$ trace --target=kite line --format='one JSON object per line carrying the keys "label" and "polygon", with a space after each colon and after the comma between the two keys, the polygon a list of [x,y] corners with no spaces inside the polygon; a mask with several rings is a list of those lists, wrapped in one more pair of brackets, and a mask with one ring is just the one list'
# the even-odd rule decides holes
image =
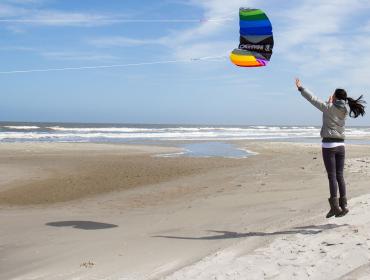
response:
{"label": "kite line", "polygon": [[12,74],[23,73],[46,72],[60,71],[77,70],[95,69],[116,68],[138,66],[153,65],[160,64],[183,63],[187,63],[201,61],[223,61],[228,57],[225,55],[222,56],[209,56],[196,58],[192,58],[179,60],[168,60],[148,62],[136,63],[121,64],[105,65],[86,66],[74,67],[52,68],[38,69],[26,69],[20,70],[0,71],[0,74]]}
{"label": "kite line", "polygon": [[82,23],[90,24],[94,22],[99,23],[189,23],[210,22],[215,22],[234,21],[234,18],[212,18],[190,19],[118,19],[120,18],[114,19],[90,19],[86,20],[82,19],[33,19],[17,18],[13,19],[10,18],[6,19],[0,19],[0,23],[48,23],[52,24],[65,23],[77,23],[84,24]]}

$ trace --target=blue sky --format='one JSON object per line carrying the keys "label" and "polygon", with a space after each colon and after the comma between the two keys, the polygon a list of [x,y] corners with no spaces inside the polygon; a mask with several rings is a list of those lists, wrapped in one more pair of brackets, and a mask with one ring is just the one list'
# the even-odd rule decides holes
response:
{"label": "blue sky", "polygon": [[[170,61],[180,61],[175,63],[96,69],[0,74],[0,120],[5,121],[117,122],[126,123],[159,123],[320,125],[321,114],[306,102],[294,88],[293,79],[299,75],[304,85],[325,100],[336,87],[344,87],[352,97],[363,94],[370,103],[370,54],[368,50],[370,46],[370,2],[366,0],[310,0],[294,1],[272,0],[263,1],[215,0],[183,0],[141,1],[89,0],[85,1],[63,0],[0,0],[0,72],[24,70],[108,65]],[[267,13],[273,25],[275,44],[273,57],[269,66],[260,68],[239,68],[222,58],[199,61],[190,61],[195,58],[227,56],[238,44],[238,10],[240,6],[261,8]],[[349,125],[370,125],[370,112],[366,117],[348,121]]]}

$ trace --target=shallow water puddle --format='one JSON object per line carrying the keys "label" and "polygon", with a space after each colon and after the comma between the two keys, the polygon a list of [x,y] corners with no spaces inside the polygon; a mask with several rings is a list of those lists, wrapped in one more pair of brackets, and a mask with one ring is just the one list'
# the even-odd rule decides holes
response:
{"label": "shallow water puddle", "polygon": [[249,151],[245,149],[239,148],[234,145],[228,143],[218,142],[201,142],[197,143],[193,143],[178,145],[185,150],[182,152],[163,154],[155,155],[161,157],[180,157],[184,156],[189,157],[213,157],[236,158],[245,158],[252,155],[255,155],[256,153]]}

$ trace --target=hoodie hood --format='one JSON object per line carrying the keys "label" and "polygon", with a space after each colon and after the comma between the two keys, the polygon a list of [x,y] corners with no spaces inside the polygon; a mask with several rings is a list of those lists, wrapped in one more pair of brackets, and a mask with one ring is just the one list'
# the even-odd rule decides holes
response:
{"label": "hoodie hood", "polygon": [[346,101],[342,100],[337,100],[332,104],[335,106],[339,108],[346,109],[347,109],[346,106]]}

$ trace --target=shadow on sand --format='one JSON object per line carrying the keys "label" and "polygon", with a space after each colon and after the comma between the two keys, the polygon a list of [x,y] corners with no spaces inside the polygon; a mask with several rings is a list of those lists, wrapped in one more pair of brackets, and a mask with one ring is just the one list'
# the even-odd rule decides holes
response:
{"label": "shadow on sand", "polygon": [[339,225],[335,224],[326,224],[322,225],[317,225],[319,226],[314,225],[298,227],[294,227],[294,228],[290,230],[271,232],[251,232],[241,233],[229,231],[209,230],[207,231],[210,232],[217,233],[217,235],[212,235],[197,237],[170,236],[164,235],[156,235],[151,237],[156,237],[176,239],[199,240],[213,240],[224,239],[241,238],[257,236],[261,237],[266,236],[282,235],[291,234],[298,234],[311,235],[318,234],[326,230],[334,229],[339,227],[348,226],[348,224]]}
{"label": "shadow on sand", "polygon": [[109,228],[118,227],[118,225],[105,223],[89,221],[60,221],[56,222],[50,222],[45,224],[49,226],[62,227],[71,227],[79,229],[90,230],[105,229]]}

